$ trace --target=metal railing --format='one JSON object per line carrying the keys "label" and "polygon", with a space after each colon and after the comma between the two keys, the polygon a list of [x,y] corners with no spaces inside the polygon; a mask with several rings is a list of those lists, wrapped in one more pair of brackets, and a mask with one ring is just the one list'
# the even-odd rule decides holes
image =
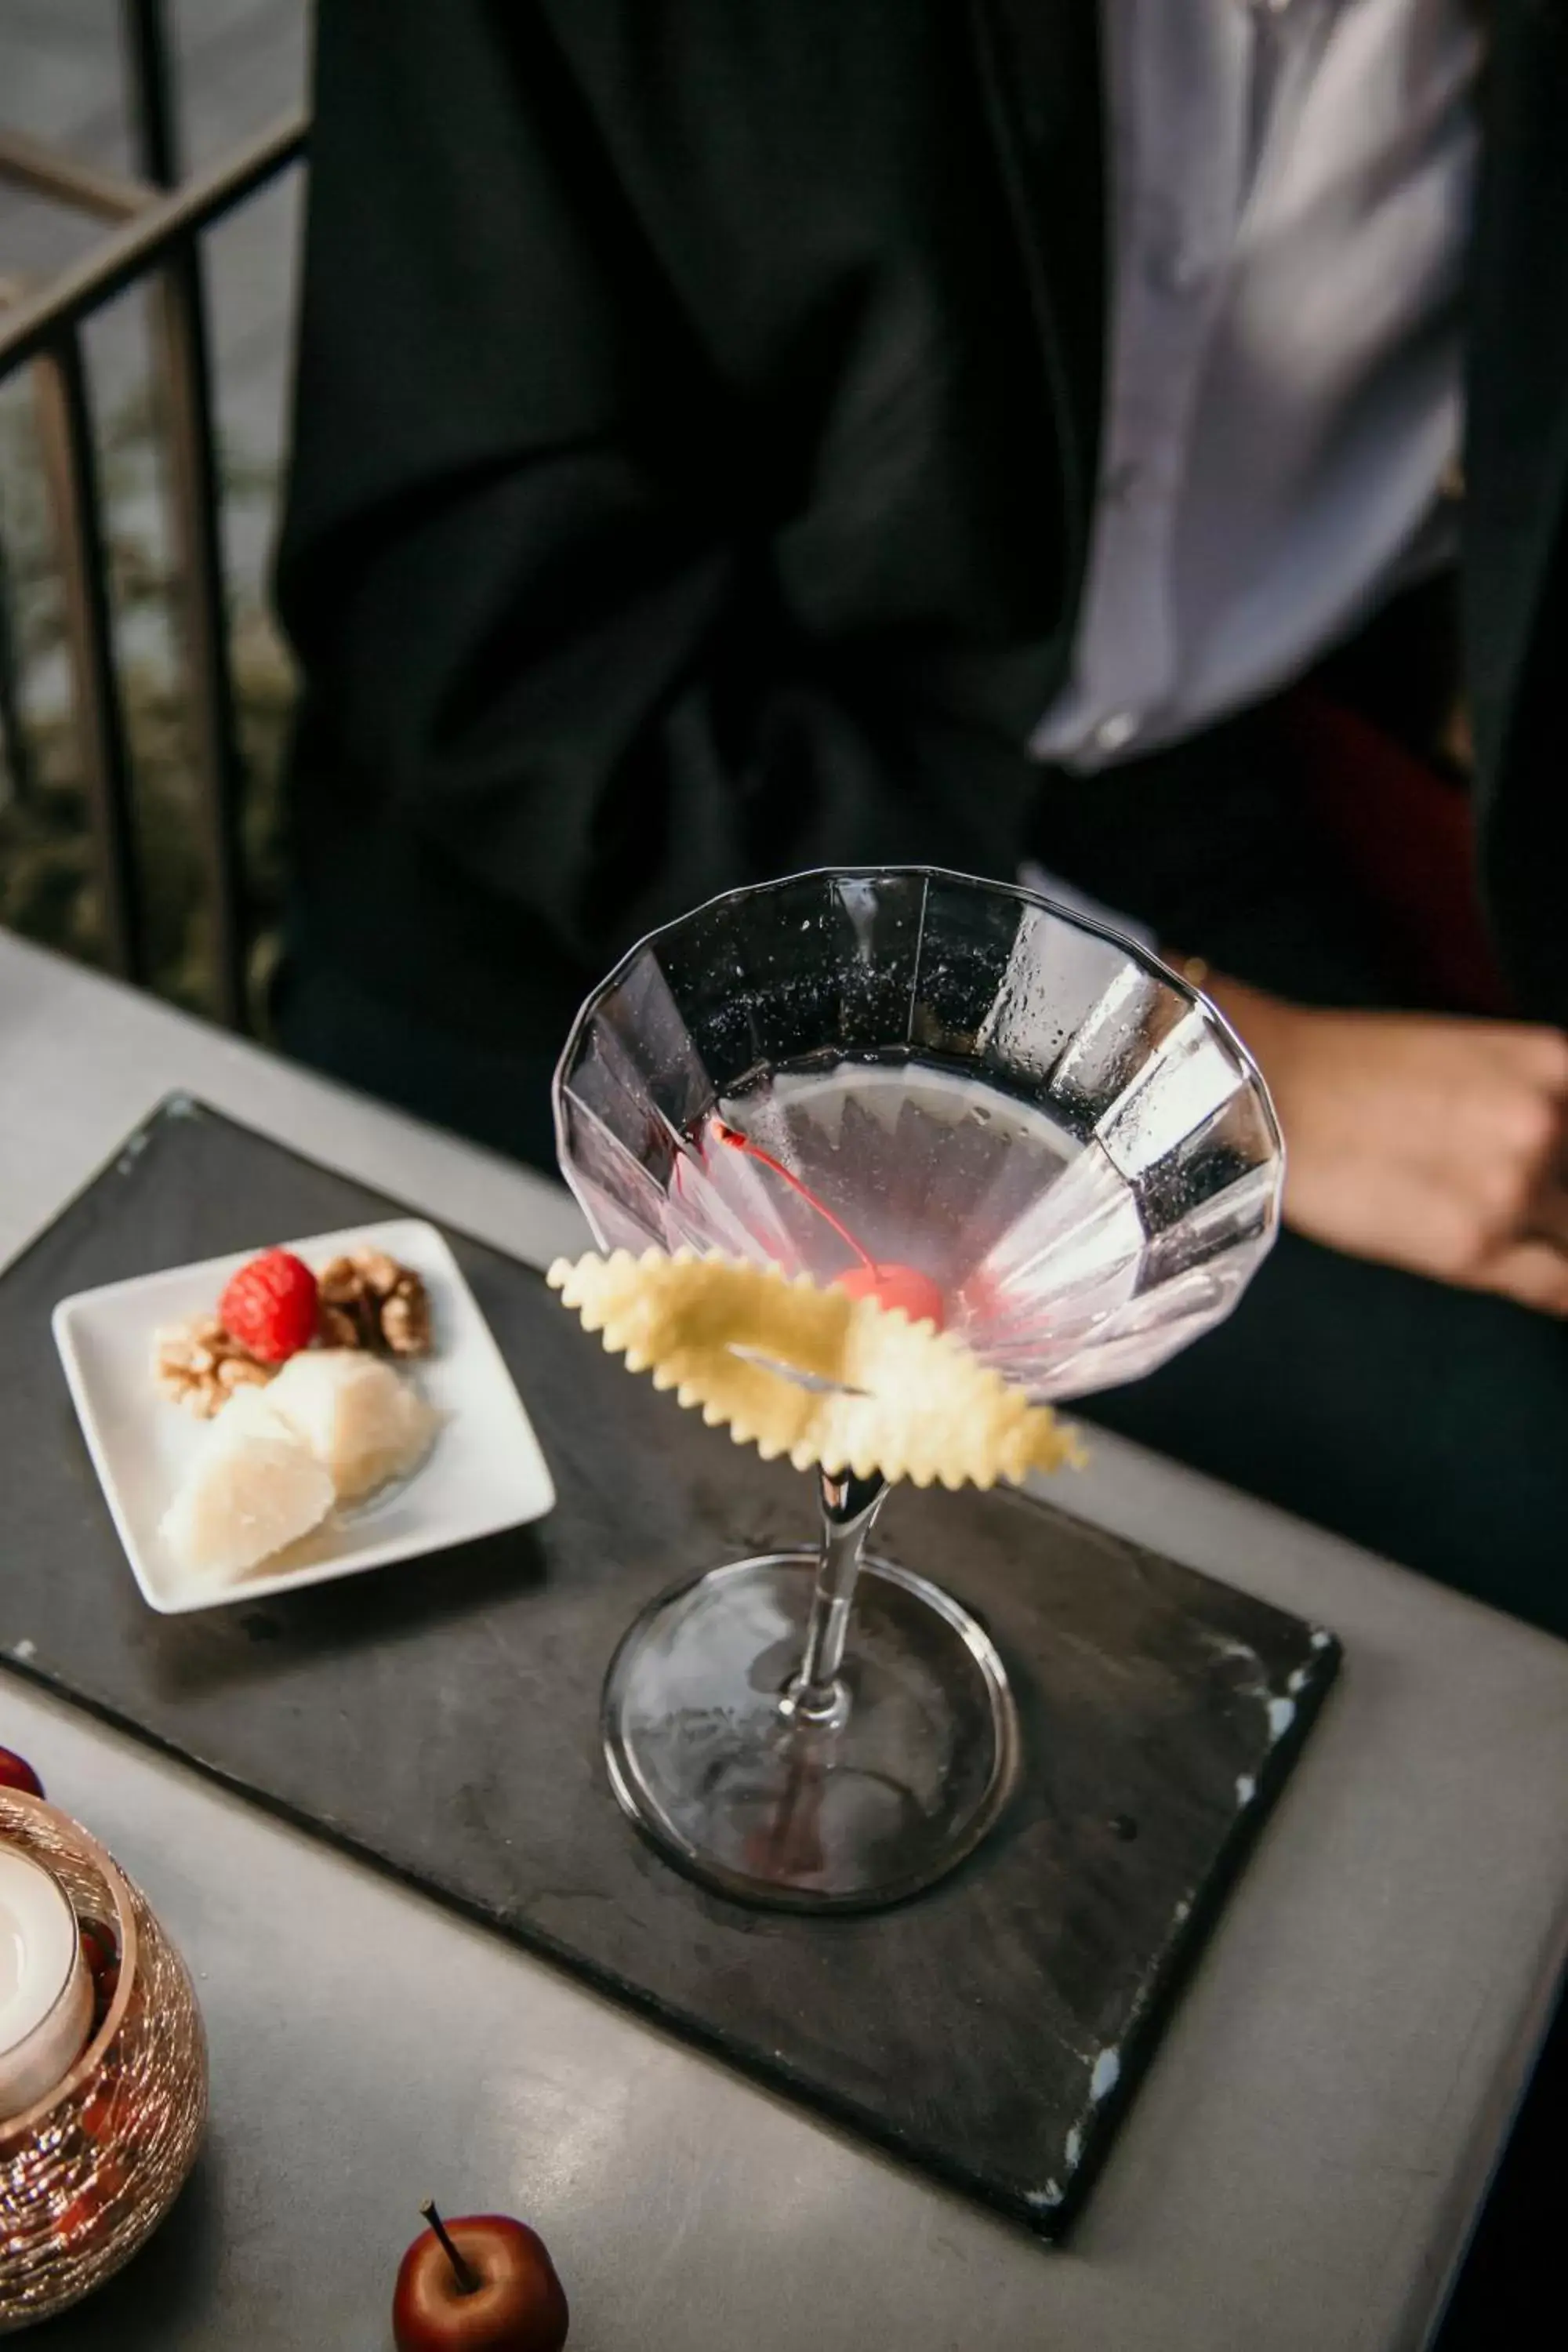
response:
{"label": "metal railing", "polygon": [[[213,957],[213,1001],[219,1018],[237,1029],[247,1025],[247,918],[239,846],[243,789],[220,535],[220,495],[200,241],[204,233],[278,178],[304,155],[308,124],[302,111],[283,118],[208,172],[181,180],[162,0],[121,0],[139,175],[134,181],[84,165],[15,133],[0,133],[0,176],[118,225],[82,262],[0,310],[0,383],[25,366],[32,371],[45,476],[58,535],[79,760],[90,814],[93,869],[109,965],[136,983],[146,979],[146,934],[133,821],[132,766],[109,587],[103,507],[82,330],[101,309],[134,287],[151,291],[158,429],[165,456],[184,677],[192,721],[199,837]],[[13,662],[0,625],[0,727],[15,774],[25,758]]]}

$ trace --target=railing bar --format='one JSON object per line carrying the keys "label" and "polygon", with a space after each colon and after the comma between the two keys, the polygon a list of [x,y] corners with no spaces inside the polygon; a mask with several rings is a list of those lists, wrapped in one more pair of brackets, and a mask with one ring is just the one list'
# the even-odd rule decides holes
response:
{"label": "railing bar", "polygon": [[128,79],[133,101],[133,126],[140,169],[147,180],[163,188],[174,188],[181,174],[163,0],[126,0],[121,16]]}
{"label": "railing bar", "polygon": [[0,131],[0,179],[105,219],[122,220],[133,217],[160,198],[158,186],[106,172],[58,151],[16,131]]}
{"label": "railing bar", "polygon": [[89,802],[106,956],[112,970],[133,983],[145,979],[131,788],[131,773],[112,630],[100,498],[90,406],[79,334],[73,323],[36,358],[34,375],[40,444],[57,527],[81,771]]}
{"label": "railing bar", "polygon": [[158,352],[184,653],[189,684],[197,792],[197,817],[211,927],[215,1010],[225,1024],[242,1031],[247,1025],[246,979],[247,938],[240,836],[243,778],[238,751],[220,517],[221,494],[211,408],[211,378],[199,255],[186,245],[154,286],[153,321]]}
{"label": "railing bar", "polygon": [[118,295],[184,240],[224,216],[305,152],[309,118],[300,110],[279,121],[219,166],[186,181],[172,194],[147,205],[138,217],[103,240],[95,252],[15,309],[0,325],[0,376],[46,348],[60,332]]}

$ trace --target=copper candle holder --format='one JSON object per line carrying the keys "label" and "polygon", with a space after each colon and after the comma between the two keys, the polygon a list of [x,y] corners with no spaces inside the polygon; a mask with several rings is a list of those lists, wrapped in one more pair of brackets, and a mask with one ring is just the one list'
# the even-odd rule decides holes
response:
{"label": "copper candle holder", "polygon": [[69,2072],[33,2107],[0,2123],[0,2335],[15,2333],[53,2315],[90,2292],[132,2257],[163,2219],[192,2168],[207,2109],[207,2058],[199,2011],[186,1969],[143,1897],[105,1851],[71,1818],[39,1799],[0,1790],[0,1833],[50,1869],[69,1897],[79,1925],[113,1941],[120,1978],[105,2015]]}

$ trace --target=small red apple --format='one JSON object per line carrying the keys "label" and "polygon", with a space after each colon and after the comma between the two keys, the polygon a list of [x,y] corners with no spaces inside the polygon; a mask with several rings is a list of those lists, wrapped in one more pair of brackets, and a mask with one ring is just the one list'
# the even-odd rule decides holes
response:
{"label": "small red apple", "polygon": [[393,2305],[394,2336],[399,2352],[559,2352],[567,2338],[569,2317],[567,2301],[544,2244],[531,2228],[503,2214],[474,2216],[444,2222],[433,2203],[422,2209],[431,2226],[409,2246],[400,2265]]}
{"label": "small red apple", "polygon": [[43,1785],[33,1769],[24,1759],[6,1748],[0,1747],[0,1787],[6,1787],[40,1798],[45,1796]]}

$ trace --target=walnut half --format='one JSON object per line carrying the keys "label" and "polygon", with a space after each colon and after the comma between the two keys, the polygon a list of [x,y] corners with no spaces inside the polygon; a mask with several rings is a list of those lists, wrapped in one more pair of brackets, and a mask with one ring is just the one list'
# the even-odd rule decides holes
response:
{"label": "walnut half", "polygon": [[431,1339],[429,1303],[422,1278],[381,1251],[364,1248],[334,1258],[319,1276],[321,1337],[331,1346],[383,1349],[395,1356],[411,1357],[427,1353]]}
{"label": "walnut half", "polygon": [[196,1317],[184,1323],[163,1327],[154,1333],[152,1361],[153,1379],[161,1392],[199,1418],[212,1418],[235,1390],[244,1385],[266,1385],[276,1370],[256,1360],[230,1337],[216,1317]]}

